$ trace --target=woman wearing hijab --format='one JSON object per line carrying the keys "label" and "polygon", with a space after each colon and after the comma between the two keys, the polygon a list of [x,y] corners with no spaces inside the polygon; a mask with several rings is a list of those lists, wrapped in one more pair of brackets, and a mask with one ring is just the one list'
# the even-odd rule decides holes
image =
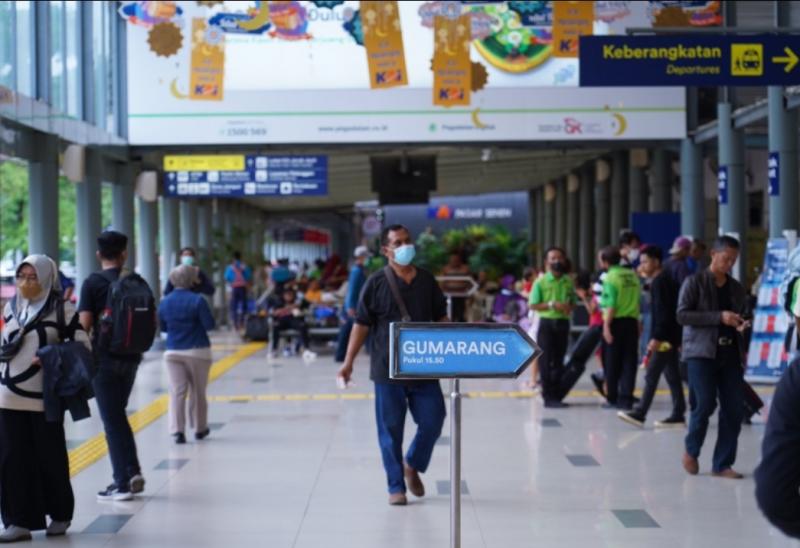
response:
{"label": "woman wearing hijab", "polygon": [[[2,331],[0,353],[0,509],[5,529],[0,535],[0,544],[31,539],[31,531],[46,529],[48,536],[64,535],[71,523],[74,507],[74,499],[70,481],[69,466],[63,422],[46,422],[43,398],[43,375],[37,351],[44,346],[59,343],[58,306],[64,306],[64,320],[74,334],[74,340],[90,347],[89,339],[78,323],[74,306],[60,299],[61,290],[56,264],[46,255],[30,255],[16,269],[16,296],[7,304],[3,313],[4,327]],[[46,515],[51,517],[50,525],[46,524]]]}
{"label": "woman wearing hijab", "polygon": [[187,394],[190,410],[189,421],[195,432],[195,439],[202,440],[210,433],[207,420],[207,406],[206,389],[212,360],[211,345],[206,331],[214,328],[215,322],[205,298],[191,290],[196,283],[199,270],[194,266],[182,265],[170,272],[169,280],[175,289],[160,302],[159,315],[161,330],[167,334],[166,350],[164,360],[168,371],[170,400],[169,413],[171,433],[177,445],[186,443],[185,431]]}

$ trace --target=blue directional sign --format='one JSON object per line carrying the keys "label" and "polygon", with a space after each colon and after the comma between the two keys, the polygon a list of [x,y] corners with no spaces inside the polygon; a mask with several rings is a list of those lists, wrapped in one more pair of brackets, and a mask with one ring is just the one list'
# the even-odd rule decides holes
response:
{"label": "blue directional sign", "polygon": [[164,163],[166,196],[221,197],[278,196],[276,197],[327,195],[328,168],[326,156],[296,156],[231,155],[227,156],[166,156]]}
{"label": "blue directional sign", "polygon": [[780,184],[779,180],[780,164],[780,154],[777,152],[770,152],[768,158],[768,170],[769,192],[769,196],[780,196]]}
{"label": "blue directional sign", "polygon": [[800,57],[800,35],[781,34],[777,35],[712,35],[602,36],[581,36],[580,41],[580,86],[746,86],[795,85],[800,83]]}
{"label": "blue directional sign", "polygon": [[412,322],[397,322],[390,325],[390,377],[398,379],[455,378],[516,378],[541,352],[540,348],[519,326],[512,324],[417,323]]}
{"label": "blue directional sign", "polygon": [[720,166],[718,169],[718,200],[720,204],[728,204],[728,170],[727,166]]}

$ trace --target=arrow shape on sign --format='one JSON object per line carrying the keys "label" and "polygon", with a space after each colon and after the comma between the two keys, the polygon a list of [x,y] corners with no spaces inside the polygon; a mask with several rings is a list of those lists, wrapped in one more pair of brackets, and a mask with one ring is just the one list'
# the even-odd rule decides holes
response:
{"label": "arrow shape on sign", "polygon": [[772,58],[772,63],[785,64],[784,70],[787,74],[793,70],[800,60],[796,54],[788,46],[783,49],[787,56],[783,57],[776,56]]}
{"label": "arrow shape on sign", "polygon": [[398,322],[390,324],[390,378],[513,378],[519,376],[532,361],[542,353],[540,347],[517,324],[480,324],[420,322]]}

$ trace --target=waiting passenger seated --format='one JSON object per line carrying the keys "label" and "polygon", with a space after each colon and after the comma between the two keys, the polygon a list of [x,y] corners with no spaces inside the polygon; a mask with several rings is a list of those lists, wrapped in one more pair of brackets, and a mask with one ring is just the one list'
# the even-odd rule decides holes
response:
{"label": "waiting passenger seated", "polygon": [[298,300],[296,289],[287,286],[282,293],[282,301],[271,309],[271,315],[273,319],[272,336],[272,349],[270,356],[274,358],[277,354],[281,332],[288,330],[297,330],[300,339],[295,343],[294,353],[298,353],[302,350],[303,359],[308,362],[312,361],[318,356],[309,349],[309,329],[304,316],[310,304],[304,299]]}

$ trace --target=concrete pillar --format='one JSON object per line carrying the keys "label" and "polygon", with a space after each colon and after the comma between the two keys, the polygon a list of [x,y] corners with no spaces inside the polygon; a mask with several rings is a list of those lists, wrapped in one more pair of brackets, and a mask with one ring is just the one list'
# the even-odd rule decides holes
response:
{"label": "concrete pillar", "polygon": [[672,190],[671,186],[672,178],[672,171],[669,151],[662,148],[657,148],[652,151],[650,162],[650,174],[652,198],[652,211],[657,212],[668,212],[672,210]]}
{"label": "concrete pillar", "polygon": [[136,267],[136,241],[135,228],[134,188],[137,166],[130,164],[119,164],[117,168],[117,179],[112,186],[112,228],[128,236],[128,259],[125,267],[132,270]]}
{"label": "concrete pillar", "polygon": [[560,178],[554,182],[556,188],[555,217],[555,242],[558,247],[566,248],[567,224],[567,193],[566,182],[564,178]]}
{"label": "concrete pillar", "polygon": [[160,197],[160,223],[161,227],[160,264],[161,279],[165,284],[172,269],[177,265],[180,246],[180,237],[179,200],[170,198]]}
{"label": "concrete pillar", "polygon": [[93,272],[99,268],[99,264],[96,258],[97,244],[97,238],[102,229],[101,204],[101,197],[103,174],[102,158],[98,152],[91,149],[86,149],[86,169],[84,181],[76,184],[76,234],[77,238],[76,259],[77,272],[76,285],[79,289],[84,280]]}
{"label": "concrete pillar", "polygon": [[[28,235],[29,240],[28,254],[45,254],[57,262],[59,261],[59,192],[58,139],[53,136],[37,132],[33,136],[35,159],[29,163],[28,172],[29,176],[28,185],[29,192]],[[7,210],[1,214],[11,214]]]}
{"label": "concrete pillar", "polygon": [[530,264],[537,264],[537,254],[539,234],[538,232],[537,205],[536,201],[538,193],[536,189],[528,189],[528,231],[529,241],[531,245],[528,260]]}
{"label": "concrete pillar", "polygon": [[629,187],[629,214],[649,211],[649,188],[645,167],[647,164],[647,149],[633,149],[629,154],[628,189]]}
{"label": "concrete pillar", "polygon": [[590,163],[582,167],[579,172],[580,185],[579,196],[580,206],[579,210],[580,214],[579,229],[580,265],[582,269],[594,270],[595,263],[594,242],[593,237],[595,208],[593,202],[593,194],[594,168]]}
{"label": "concrete pillar", "polygon": [[556,188],[551,182],[544,186],[544,246],[542,252],[555,244],[555,229],[556,199]]}
{"label": "concrete pillar", "polygon": [[680,162],[680,199],[681,221],[681,233],[702,239],[705,231],[705,205],[703,167],[702,146],[694,143],[690,137],[681,141]]}
{"label": "concrete pillar", "polygon": [[217,290],[214,297],[214,306],[218,323],[224,325],[228,325],[227,303],[227,297],[225,289],[224,272],[228,262],[227,251],[223,241],[219,241],[224,238],[226,222],[224,208],[225,200],[214,199],[211,205],[212,234],[221,236],[214,242],[213,251],[215,262],[213,269],[213,278],[215,286]]}
{"label": "concrete pillar", "polygon": [[198,238],[198,225],[197,202],[191,199],[182,199],[179,204],[180,228],[180,248],[187,247],[197,248]]}
{"label": "concrete pillar", "polygon": [[536,265],[542,265],[544,259],[543,254],[546,247],[545,232],[546,223],[545,222],[545,187],[541,187],[536,190],[537,201],[536,199],[536,213],[537,235],[537,248]]}
{"label": "concrete pillar", "polygon": [[197,202],[197,245],[196,247],[199,263],[205,271],[210,272],[212,265],[213,237],[212,212],[212,202],[205,200]]}
{"label": "concrete pillar", "polygon": [[580,181],[578,175],[571,173],[566,177],[567,208],[566,221],[567,225],[566,232],[566,251],[573,265],[577,266],[579,259],[579,234],[581,219],[581,210],[579,204],[579,197]]}
{"label": "concrete pillar", "polygon": [[614,151],[611,156],[610,205],[610,237],[613,242],[617,241],[620,233],[623,228],[629,228],[628,199],[628,156],[627,151]]}
{"label": "concrete pillar", "polygon": [[610,224],[609,183],[606,178],[602,178],[597,176],[601,170],[600,165],[600,160],[595,165],[594,201],[595,219],[594,225],[595,229],[595,243],[594,256],[602,248],[612,243],[609,232]]}
{"label": "concrete pillar", "polygon": [[149,202],[137,197],[138,206],[137,269],[141,276],[147,281],[157,298],[159,298],[162,287],[159,275],[158,237],[159,233],[158,201]]}
{"label": "concrete pillar", "polygon": [[[724,234],[732,233],[738,235],[741,244],[741,251],[739,265],[746,264],[744,253],[746,249],[746,196],[744,176],[745,162],[744,134],[733,127],[731,103],[718,103],[717,107],[719,135],[718,140],[719,170],[719,233]],[[743,280],[744,268],[734,269],[734,274],[739,280]],[[728,179],[721,178],[724,174]]]}
{"label": "concrete pillar", "polygon": [[769,238],[782,238],[782,231],[790,229],[798,230],[798,140],[797,136],[798,116],[796,108],[788,111],[785,107],[784,88],[771,85],[768,89],[769,126],[768,135],[769,140],[770,162],[777,158],[777,164],[768,166],[771,175],[777,170],[777,188],[770,184],[769,199]]}

